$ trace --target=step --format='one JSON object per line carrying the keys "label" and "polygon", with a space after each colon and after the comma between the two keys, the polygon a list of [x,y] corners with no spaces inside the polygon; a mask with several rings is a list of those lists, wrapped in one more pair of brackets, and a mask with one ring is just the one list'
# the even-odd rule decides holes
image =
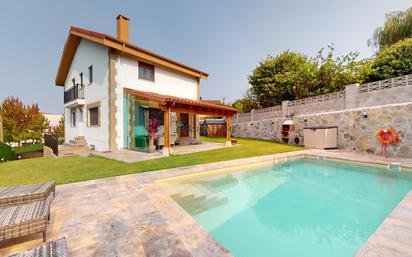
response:
{"label": "step", "polygon": [[68,148],[79,148],[86,147],[87,149],[87,145],[81,144],[74,144],[70,143],[66,143],[62,145]]}

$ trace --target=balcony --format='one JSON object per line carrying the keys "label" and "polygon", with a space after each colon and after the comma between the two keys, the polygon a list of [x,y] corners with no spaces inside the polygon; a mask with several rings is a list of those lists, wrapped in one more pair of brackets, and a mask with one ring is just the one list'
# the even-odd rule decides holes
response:
{"label": "balcony", "polygon": [[80,105],[84,105],[84,85],[78,84],[75,85],[75,86],[64,92],[64,101],[65,107],[72,107]]}

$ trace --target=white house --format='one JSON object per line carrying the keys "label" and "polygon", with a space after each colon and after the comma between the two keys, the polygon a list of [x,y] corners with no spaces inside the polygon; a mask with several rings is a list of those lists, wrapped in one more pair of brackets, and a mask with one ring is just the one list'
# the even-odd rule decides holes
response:
{"label": "white house", "polygon": [[[76,138],[84,138],[89,147],[98,151],[115,151],[122,148],[134,150],[147,151],[153,141],[158,146],[163,148],[166,155],[170,153],[170,145],[179,143],[184,144],[199,138],[198,114],[217,115],[229,117],[236,113],[235,109],[225,106],[199,101],[200,81],[208,77],[207,73],[193,68],[144,49],[129,42],[129,18],[120,15],[116,18],[117,28],[117,37],[75,27],[71,27],[63,52],[56,77],[55,84],[64,88],[65,139],[67,143]],[[150,140],[147,130],[149,125],[149,119],[156,119],[161,125],[159,130],[154,139]]]}

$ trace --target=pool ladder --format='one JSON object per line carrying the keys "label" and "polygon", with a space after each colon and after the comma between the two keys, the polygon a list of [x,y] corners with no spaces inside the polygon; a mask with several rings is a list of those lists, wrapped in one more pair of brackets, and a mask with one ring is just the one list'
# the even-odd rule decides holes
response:
{"label": "pool ladder", "polygon": [[400,163],[392,163],[387,165],[387,170],[389,171],[396,172],[400,172],[402,171],[402,167],[401,167]]}

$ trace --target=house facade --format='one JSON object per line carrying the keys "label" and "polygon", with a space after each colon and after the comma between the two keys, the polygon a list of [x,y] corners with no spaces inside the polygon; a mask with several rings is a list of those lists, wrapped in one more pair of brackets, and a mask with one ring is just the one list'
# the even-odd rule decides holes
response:
{"label": "house facade", "polygon": [[[134,45],[129,42],[129,18],[120,15],[116,18],[117,28],[117,37],[75,27],[71,27],[64,49],[56,78],[56,85],[64,87],[65,142],[69,142],[80,137],[85,140],[90,148],[99,151],[115,151],[119,149],[127,149],[141,151],[148,151],[150,144],[154,141],[157,147],[165,149],[165,154],[170,154],[170,145],[191,143],[199,139],[199,129],[198,114],[217,114],[225,116],[232,116],[237,111],[232,108],[200,101],[200,81],[208,77],[207,73],[177,62]],[[148,132],[149,120],[156,120],[160,126],[153,141]]]}

